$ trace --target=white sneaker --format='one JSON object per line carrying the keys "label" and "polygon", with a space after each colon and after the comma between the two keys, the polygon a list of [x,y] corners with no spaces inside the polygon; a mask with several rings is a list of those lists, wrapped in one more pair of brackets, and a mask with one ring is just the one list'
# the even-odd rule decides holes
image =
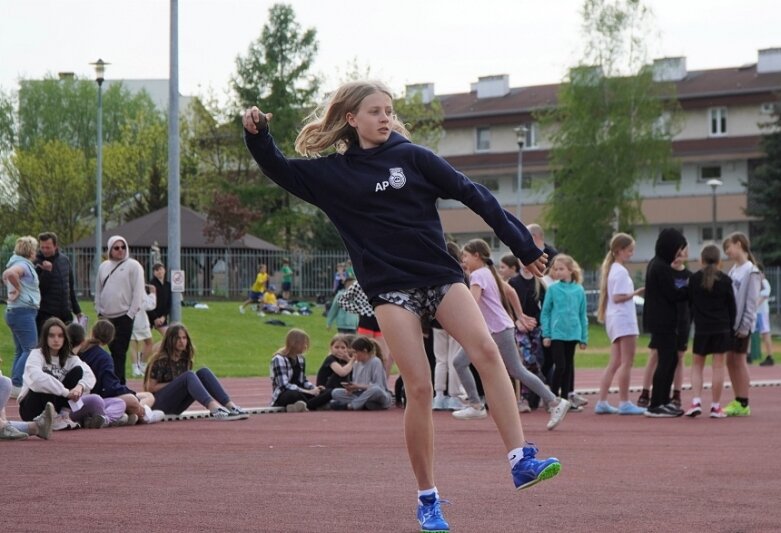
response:
{"label": "white sneaker", "polygon": [[240,304],[239,309],[240,314],[245,314],[245,310],[243,306],[241,305]]}
{"label": "white sneaker", "polygon": [[146,424],[151,424],[161,422],[165,419],[165,413],[161,410],[152,410],[148,405],[143,405],[145,413],[141,421]]}
{"label": "white sneaker", "polygon": [[563,421],[570,409],[571,405],[569,401],[562,398],[557,405],[552,407],[549,420],[547,426],[547,430],[552,430]]}
{"label": "white sneaker", "polygon": [[446,410],[448,409],[447,404],[447,397],[443,395],[438,395],[433,398],[432,403],[432,410],[439,411]]}
{"label": "white sneaker", "polygon": [[453,417],[460,420],[477,419],[487,418],[487,412],[485,408],[481,407],[478,409],[470,405],[463,409],[456,411],[452,413]]}
{"label": "white sneaker", "polygon": [[518,412],[521,413],[527,413],[531,412],[531,408],[528,402],[525,398],[521,398],[518,402]]}
{"label": "white sneaker", "polygon": [[10,398],[16,399],[20,395],[22,387],[16,386],[12,386],[10,396]]}
{"label": "white sneaker", "polygon": [[143,376],[143,372],[141,370],[139,365],[135,363],[132,366],[132,376],[135,377],[139,377]]}

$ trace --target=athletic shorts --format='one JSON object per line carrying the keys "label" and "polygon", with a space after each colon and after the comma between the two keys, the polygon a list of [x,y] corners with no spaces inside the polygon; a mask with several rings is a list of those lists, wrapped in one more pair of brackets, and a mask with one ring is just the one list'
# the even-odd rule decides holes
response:
{"label": "athletic shorts", "polygon": [[282,284],[282,290],[285,292],[289,292],[291,289],[292,284],[289,282],[283,281]]}
{"label": "athletic shorts", "polygon": [[735,336],[731,336],[730,341],[729,351],[738,354],[747,354],[750,340],[750,336],[742,338]]}
{"label": "athletic shorts", "polygon": [[359,335],[375,338],[382,338],[382,334],[379,325],[375,316],[369,316],[359,315],[359,321],[357,331]]}
{"label": "athletic shorts", "polygon": [[434,318],[438,308],[452,284],[445,284],[430,287],[392,291],[380,294],[372,299],[370,302],[375,309],[378,305],[388,304],[396,305],[414,314],[420,318]]}
{"label": "athletic shorts", "polygon": [[264,293],[262,292],[249,291],[249,299],[253,302],[257,302],[261,300],[263,296]]}
{"label": "athletic shorts", "polygon": [[701,356],[705,356],[713,354],[719,354],[727,352],[732,344],[732,336],[731,332],[718,333],[695,334],[693,344],[693,353]]}

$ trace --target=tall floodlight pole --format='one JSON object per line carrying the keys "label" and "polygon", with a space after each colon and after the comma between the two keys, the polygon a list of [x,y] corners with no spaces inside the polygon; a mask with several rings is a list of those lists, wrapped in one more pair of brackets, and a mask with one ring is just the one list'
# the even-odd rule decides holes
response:
{"label": "tall floodlight pole", "polygon": [[521,221],[522,184],[523,182],[523,151],[526,140],[526,136],[528,132],[528,128],[522,125],[521,126],[514,128],[517,138],[518,150],[517,181],[516,202],[516,217]]}
{"label": "tall floodlight pole", "polygon": [[97,129],[97,139],[96,182],[96,204],[95,208],[96,224],[95,240],[96,238],[94,263],[96,279],[99,266],[102,261],[102,224],[103,220],[102,209],[102,150],[103,146],[102,121],[102,85],[104,81],[105,66],[110,64],[99,59],[90,65],[95,67],[96,78],[96,82],[98,86]]}
{"label": "tall floodlight pole", "polygon": [[[180,181],[179,120],[178,35],[178,0],[170,0],[170,54],[169,79],[168,155],[168,268],[169,272],[181,270],[181,254]],[[181,322],[181,310],[182,292],[172,292],[170,316],[172,322]]]}

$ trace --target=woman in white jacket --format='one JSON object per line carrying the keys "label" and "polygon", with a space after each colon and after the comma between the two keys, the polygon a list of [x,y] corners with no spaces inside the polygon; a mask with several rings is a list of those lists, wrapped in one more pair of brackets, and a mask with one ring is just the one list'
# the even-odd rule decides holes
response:
{"label": "woman in white jacket", "polygon": [[31,421],[44,410],[47,403],[52,402],[61,419],[55,423],[55,429],[62,429],[70,425],[68,418],[73,422],[80,423],[88,419],[100,420],[105,414],[104,402],[100,396],[89,393],[96,380],[91,368],[71,352],[71,345],[66,333],[65,323],[56,318],[50,318],[44,323],[39,339],[39,346],[31,351],[25,366],[23,387],[19,397],[19,413],[22,420]]}

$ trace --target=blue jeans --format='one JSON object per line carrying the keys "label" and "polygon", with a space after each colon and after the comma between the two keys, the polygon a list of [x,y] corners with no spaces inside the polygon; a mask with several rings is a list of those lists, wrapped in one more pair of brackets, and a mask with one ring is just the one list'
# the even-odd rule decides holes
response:
{"label": "blue jeans", "polygon": [[11,331],[15,346],[15,356],[12,367],[12,382],[14,386],[21,387],[23,382],[24,368],[30,351],[36,347],[38,340],[38,334],[36,322],[37,309],[20,307],[7,309],[5,315],[5,320]]}

